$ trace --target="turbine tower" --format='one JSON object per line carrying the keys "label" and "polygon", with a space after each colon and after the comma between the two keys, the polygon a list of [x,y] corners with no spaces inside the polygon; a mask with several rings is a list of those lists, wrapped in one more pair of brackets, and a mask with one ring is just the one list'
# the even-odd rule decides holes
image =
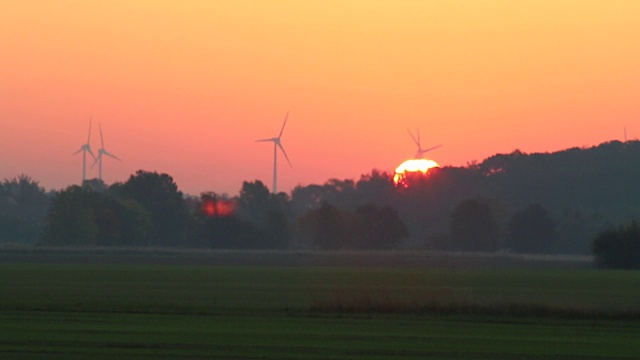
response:
{"label": "turbine tower", "polygon": [[91,117],[89,127],[88,136],[86,144],[83,144],[79,150],[74,153],[74,155],[75,155],[81,152],[83,153],[83,165],[82,180],[83,185],[86,179],[86,157],[87,151],[94,159],[96,158],[92,151],[90,147],[91,125]]}
{"label": "turbine tower", "polygon": [[421,146],[420,139],[419,129],[417,129],[417,137],[414,137],[410,130],[407,130],[409,134],[415,143],[418,147],[418,149],[415,156],[416,159],[422,159],[425,153],[440,147],[443,145],[438,145],[427,149],[423,149]]}
{"label": "turbine tower", "polygon": [[277,137],[271,138],[266,139],[256,140],[256,142],[274,142],[274,158],[273,181],[273,185],[272,192],[277,195],[277,159],[278,147],[281,150],[290,166],[292,166],[284,148],[281,143],[281,139],[285,126],[287,122],[289,112],[287,113],[283,125],[279,134]]}
{"label": "turbine tower", "polygon": [[101,128],[101,124],[99,124],[100,134],[101,143],[101,147],[98,151],[98,156],[96,157],[92,167],[96,165],[96,162],[99,166],[99,180],[102,181],[102,163],[103,155],[105,155],[113,158],[117,160],[121,161],[121,159],[105,150],[104,145],[103,136]]}

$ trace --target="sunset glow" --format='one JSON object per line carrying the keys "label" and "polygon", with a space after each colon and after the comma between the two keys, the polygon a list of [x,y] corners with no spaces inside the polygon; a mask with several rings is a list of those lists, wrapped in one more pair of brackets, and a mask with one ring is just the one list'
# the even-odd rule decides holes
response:
{"label": "sunset glow", "polygon": [[427,174],[430,169],[434,168],[439,167],[439,164],[432,160],[426,159],[412,159],[404,162],[396,168],[393,180],[395,185],[402,185],[408,173],[416,173]]}
{"label": "sunset glow", "polygon": [[202,206],[202,210],[204,214],[210,217],[228,217],[232,215],[235,211],[235,205],[231,200],[222,199],[206,198],[203,202]]}
{"label": "sunset glow", "polygon": [[[100,149],[99,123],[104,133],[105,147],[123,161],[104,161],[103,176],[107,184],[125,180],[139,169],[171,174],[182,191],[194,195],[208,191],[235,196],[245,180],[272,184],[273,148],[254,143],[281,127],[283,115],[289,112],[285,139],[287,152],[295,166],[278,163],[278,190],[288,192],[298,185],[321,184],[330,179],[356,179],[374,169],[392,171],[399,159],[411,157],[415,152],[407,138],[406,129],[422,129],[424,139],[447,145],[438,150],[438,163],[455,167],[518,149],[531,154],[592,145],[624,137],[624,127],[630,139],[640,137],[640,71],[640,47],[636,45],[640,27],[640,1],[560,0],[409,0],[396,2],[385,0],[276,0],[270,1],[148,0],[126,1],[31,0],[27,1],[0,1],[0,136],[0,179],[27,174],[49,189],[59,189],[82,181],[82,156],[71,155],[86,142],[90,117],[95,125],[90,141],[93,150]],[[98,167],[88,167],[87,178],[98,178]]]}

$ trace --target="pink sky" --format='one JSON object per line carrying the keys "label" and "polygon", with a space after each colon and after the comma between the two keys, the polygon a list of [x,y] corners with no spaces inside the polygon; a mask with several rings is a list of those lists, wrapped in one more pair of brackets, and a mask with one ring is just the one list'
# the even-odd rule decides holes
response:
{"label": "pink sky", "polygon": [[[375,169],[390,171],[414,154],[416,149],[406,130],[420,128],[424,147],[444,144],[428,156],[442,165],[458,166],[517,148],[526,152],[554,151],[576,146],[589,146],[615,139],[622,140],[625,126],[630,139],[640,137],[640,76],[639,67],[640,2],[624,1],[347,1],[43,1],[0,1],[0,179],[27,174],[49,189],[58,189],[81,182],[82,156],[71,156],[86,140],[89,117],[95,122],[91,145],[95,152],[101,147],[96,124],[102,123],[107,150],[121,157],[123,162],[104,160],[104,179],[108,183],[125,180],[138,169],[169,173],[183,191],[194,195],[204,190],[236,194],[245,180],[261,180],[271,188],[273,146],[253,140],[276,136],[287,111],[291,111],[282,141],[294,166],[290,168],[280,156],[279,190],[290,191],[294,186],[322,183],[331,178],[356,178]],[[89,177],[97,177],[97,167],[89,171]]]}

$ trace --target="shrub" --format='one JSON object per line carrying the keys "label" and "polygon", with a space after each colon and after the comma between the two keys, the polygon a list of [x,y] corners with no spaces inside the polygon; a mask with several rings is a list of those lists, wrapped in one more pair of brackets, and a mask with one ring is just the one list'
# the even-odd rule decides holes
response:
{"label": "shrub", "polygon": [[618,228],[605,231],[599,234],[593,239],[592,246],[592,250],[596,258],[596,264],[600,267],[609,268],[632,269],[640,269],[640,226],[634,221],[629,224]]}

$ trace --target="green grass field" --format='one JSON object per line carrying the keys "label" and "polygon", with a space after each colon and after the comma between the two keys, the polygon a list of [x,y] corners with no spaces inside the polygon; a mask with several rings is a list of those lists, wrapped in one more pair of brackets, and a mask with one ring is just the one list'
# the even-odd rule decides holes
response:
{"label": "green grass field", "polygon": [[598,359],[607,358],[637,358],[640,350],[637,340],[640,334],[637,324],[622,322],[593,322],[517,320],[512,319],[503,322],[488,318],[401,316],[388,316],[378,315],[362,317],[259,315],[203,315],[44,312],[3,312],[0,318],[3,330],[0,349],[4,359],[147,359],[156,358],[179,359],[230,358],[253,359],[414,359],[437,358],[451,359],[500,358],[528,359],[549,358]]}
{"label": "green grass field", "polygon": [[5,359],[114,359],[209,359],[382,359],[565,358],[570,359],[639,358],[640,352],[640,272],[581,269],[453,269],[373,267],[227,266],[156,265],[141,261],[141,264],[66,264],[0,263],[0,358]]}

